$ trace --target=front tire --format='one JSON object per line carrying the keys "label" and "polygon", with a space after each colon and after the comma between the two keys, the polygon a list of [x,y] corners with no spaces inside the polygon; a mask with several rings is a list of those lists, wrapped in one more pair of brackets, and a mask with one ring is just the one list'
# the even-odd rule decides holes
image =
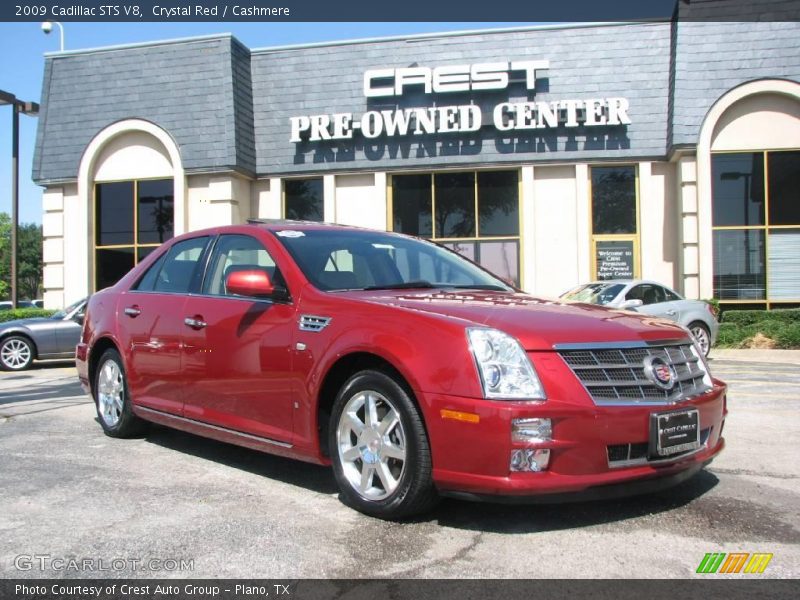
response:
{"label": "front tire", "polygon": [[21,371],[30,368],[35,354],[35,350],[32,342],[27,337],[16,335],[12,335],[2,340],[0,344],[0,368],[7,371]]}
{"label": "front tire", "polygon": [[132,413],[130,396],[128,389],[127,380],[120,355],[115,349],[108,349],[101,356],[95,376],[95,384],[93,388],[95,402],[99,421],[106,435],[117,438],[125,438],[140,435],[146,430],[147,423]]}
{"label": "front tire", "polygon": [[698,321],[690,324],[689,327],[690,331],[694,337],[705,357],[708,356],[711,348],[711,340],[710,333],[706,325]]}
{"label": "front tire", "polygon": [[383,519],[394,520],[426,512],[436,503],[437,495],[433,484],[430,447],[423,421],[416,406],[404,388],[392,377],[380,371],[367,370],[354,374],[340,390],[334,404],[329,431],[329,445],[335,477],[340,490],[340,498],[347,505],[365,514]]}

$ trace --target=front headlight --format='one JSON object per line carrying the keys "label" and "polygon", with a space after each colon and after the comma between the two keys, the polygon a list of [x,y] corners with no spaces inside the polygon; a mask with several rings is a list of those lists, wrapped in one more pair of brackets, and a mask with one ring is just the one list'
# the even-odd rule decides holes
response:
{"label": "front headlight", "polygon": [[485,399],[533,400],[546,400],[543,387],[533,367],[521,345],[516,339],[499,330],[484,328],[467,328],[467,335],[470,347],[478,368]]}

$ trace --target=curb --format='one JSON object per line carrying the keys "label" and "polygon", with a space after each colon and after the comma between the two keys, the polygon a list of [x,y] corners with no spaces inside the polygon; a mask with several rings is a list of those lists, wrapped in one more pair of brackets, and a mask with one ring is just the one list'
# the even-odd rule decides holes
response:
{"label": "curb", "polygon": [[759,362],[793,365],[800,365],[800,350],[774,350],[752,349],[712,349],[709,356],[712,362],[716,359],[721,360]]}

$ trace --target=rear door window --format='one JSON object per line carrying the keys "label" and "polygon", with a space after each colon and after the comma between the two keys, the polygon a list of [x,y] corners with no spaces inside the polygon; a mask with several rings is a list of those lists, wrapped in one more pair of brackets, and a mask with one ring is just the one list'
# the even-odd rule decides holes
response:
{"label": "rear door window", "polygon": [[181,241],[173,245],[167,253],[153,264],[139,283],[136,289],[142,291],[150,291],[168,293],[188,293],[197,288],[202,271],[201,261],[210,238],[205,236]]}

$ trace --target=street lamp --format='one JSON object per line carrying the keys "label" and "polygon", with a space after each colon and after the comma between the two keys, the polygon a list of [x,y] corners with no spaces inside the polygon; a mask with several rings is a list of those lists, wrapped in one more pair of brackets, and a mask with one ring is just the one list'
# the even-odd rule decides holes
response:
{"label": "street lamp", "polygon": [[49,35],[51,33],[53,25],[57,25],[60,31],[60,51],[64,53],[64,30],[63,26],[60,22],[56,21],[45,21],[41,23],[41,28],[45,35]]}
{"label": "street lamp", "polygon": [[21,101],[13,94],[0,90],[0,105],[12,104],[12,164],[11,173],[12,207],[11,254],[11,296],[12,308],[16,308],[18,299],[17,279],[18,253],[19,199],[19,113],[34,116],[38,115],[39,107],[38,103]]}

